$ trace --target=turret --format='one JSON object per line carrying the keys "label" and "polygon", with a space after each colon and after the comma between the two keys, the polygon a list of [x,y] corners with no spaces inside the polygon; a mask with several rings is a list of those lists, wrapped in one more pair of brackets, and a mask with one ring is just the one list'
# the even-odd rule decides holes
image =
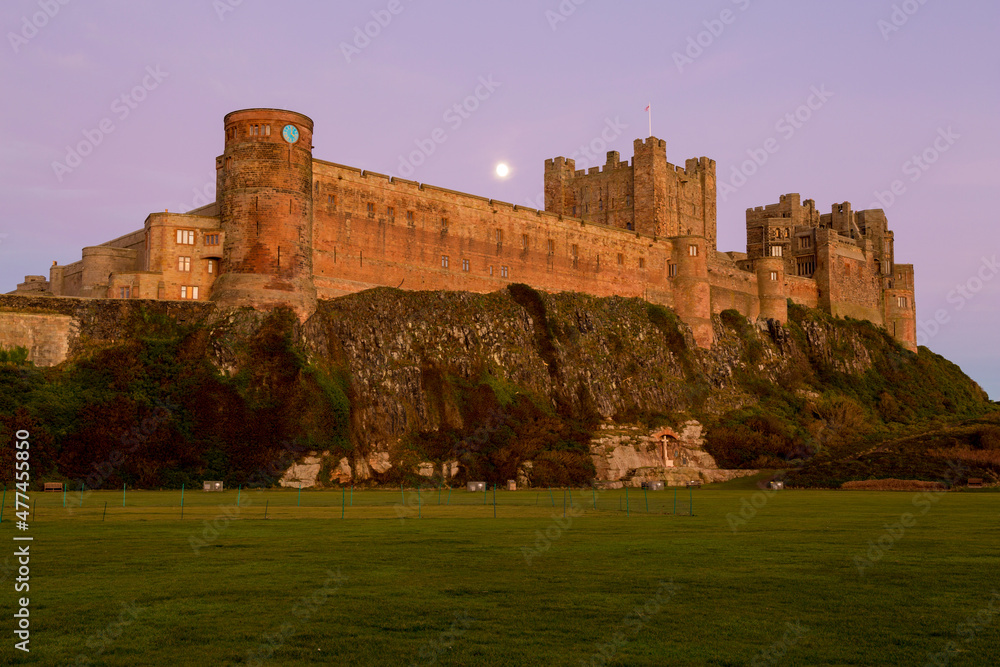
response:
{"label": "turret", "polygon": [[637,138],[634,142],[633,172],[634,182],[634,205],[635,231],[653,236],[672,236],[677,234],[676,230],[667,230],[667,180],[668,168],[665,141],[654,137],[650,137],[645,140]]}
{"label": "turret", "polygon": [[783,325],[787,320],[787,299],[784,285],[785,281],[784,260],[780,257],[765,257],[755,260],[755,266],[758,283],[758,292],[760,303],[760,317],[780,321]]}
{"label": "turret", "polygon": [[890,287],[884,291],[885,311],[885,320],[886,328],[891,335],[905,347],[912,351],[917,352],[917,339],[914,284],[914,272],[913,265],[896,264],[892,275],[889,281]]}
{"label": "turret", "polygon": [[248,109],[230,113],[225,118],[225,152],[217,161],[217,186],[221,225],[225,235],[221,273],[213,288],[212,299],[226,305],[271,307],[281,305],[291,306],[303,319],[315,310],[316,292],[312,277],[312,229],[313,219],[312,180],[312,120],[299,113],[274,109]]}
{"label": "turret", "polygon": [[711,287],[708,280],[707,257],[707,240],[702,236],[681,236],[673,239],[672,259],[677,266],[677,274],[674,280],[674,308],[679,317],[690,327],[697,345],[709,349],[714,341],[714,336],[711,318]]}
{"label": "turret", "polygon": [[575,194],[569,183],[575,174],[575,160],[562,157],[546,160],[544,171],[545,205],[545,210],[554,213],[562,215],[573,215],[573,207],[575,203]]}

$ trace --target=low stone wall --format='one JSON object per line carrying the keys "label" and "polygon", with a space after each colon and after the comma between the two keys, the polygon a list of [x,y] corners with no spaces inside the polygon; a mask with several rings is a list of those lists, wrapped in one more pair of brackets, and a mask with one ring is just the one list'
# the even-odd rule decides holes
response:
{"label": "low stone wall", "polygon": [[0,311],[0,348],[7,349],[22,347],[28,350],[28,359],[37,366],[53,366],[65,360],[69,353],[71,339],[75,338],[78,328],[77,320],[69,315],[7,312]]}
{"label": "low stone wall", "polygon": [[0,295],[0,348],[25,347],[29,353],[29,360],[38,366],[53,366],[63,362],[72,355],[79,340],[83,337],[92,342],[120,340],[128,334],[128,324],[134,314],[140,309],[166,316],[180,323],[204,320],[214,311],[215,305],[208,302],[180,301],[128,300],[12,295]]}

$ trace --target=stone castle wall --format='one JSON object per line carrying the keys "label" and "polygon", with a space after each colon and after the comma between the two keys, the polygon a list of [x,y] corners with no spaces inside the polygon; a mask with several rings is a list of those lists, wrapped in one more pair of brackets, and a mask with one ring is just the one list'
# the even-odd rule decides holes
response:
{"label": "stone castle wall", "polygon": [[318,202],[314,207],[314,277],[320,297],[328,298],[378,285],[418,290],[465,290],[489,293],[517,281],[550,291],[581,291],[599,296],[618,295],[643,297],[673,307],[673,291],[669,271],[673,253],[672,241],[564,218],[559,215],[373,173],[317,160],[313,166]]}
{"label": "stone castle wall", "polygon": [[[312,158],[312,120],[299,113],[274,109],[246,109],[225,116],[225,152],[217,158],[218,201],[188,214],[150,214],[143,229],[102,245],[84,248],[81,262],[51,268],[48,289],[53,295],[170,300],[213,300],[232,306],[292,306],[304,320],[316,309],[316,298],[333,298],[380,285],[416,290],[495,291],[517,281],[550,292],[577,291],[599,296],[638,297],[673,308],[705,348],[713,343],[712,315],[731,308],[750,318],[767,317],[785,321],[788,300],[838,315],[870,320],[887,328],[911,349],[916,349],[912,267],[894,273],[893,236],[882,211],[853,212],[846,202],[821,215],[813,202],[794,194],[782,195],[779,203],[747,210],[747,254],[716,252],[716,163],[706,158],[689,159],[682,168],[666,161],[666,142],[654,137],[636,140],[631,165],[612,150],[604,167],[576,171],[573,159],[557,158],[545,162],[545,212]],[[44,281],[33,280],[18,286],[22,293],[38,293]]]}

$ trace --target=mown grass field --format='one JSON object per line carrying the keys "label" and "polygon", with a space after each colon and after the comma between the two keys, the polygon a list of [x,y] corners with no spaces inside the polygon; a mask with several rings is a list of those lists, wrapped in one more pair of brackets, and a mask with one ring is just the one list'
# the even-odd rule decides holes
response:
{"label": "mown grass field", "polygon": [[[1000,653],[1000,493],[959,491],[942,494],[800,491],[761,495],[747,480],[693,491],[694,516],[673,514],[673,489],[649,494],[649,513],[641,491],[630,490],[627,516],[621,491],[594,494],[577,490],[563,520],[562,490],[498,492],[495,519],[491,495],[443,491],[422,491],[418,510],[411,491],[354,491],[352,507],[348,491],[303,492],[300,506],[297,491],[248,491],[220,494],[186,491],[184,520],[180,519],[180,492],[126,492],[101,492],[81,494],[38,494],[30,532],[16,531],[9,492],[0,537],[31,534],[31,654],[13,651],[11,612],[14,602],[11,548],[0,559],[6,626],[0,662],[47,665],[314,664],[385,665],[749,665],[998,664]],[[882,540],[882,557],[866,561],[868,550]],[[678,510],[686,510],[686,490],[680,491]]]}

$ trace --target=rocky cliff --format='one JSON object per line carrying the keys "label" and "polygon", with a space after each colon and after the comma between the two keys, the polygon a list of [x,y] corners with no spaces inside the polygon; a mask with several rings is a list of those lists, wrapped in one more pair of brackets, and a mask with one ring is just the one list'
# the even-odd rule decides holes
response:
{"label": "rocky cliff", "polygon": [[[323,303],[305,324],[282,311],[218,310],[209,304],[0,297],[0,344],[25,346],[38,361],[60,362],[57,346],[67,358],[52,369],[0,366],[6,397],[0,404],[6,430],[29,422],[49,440],[49,475],[83,479],[109,448],[93,444],[120,438],[155,413],[161,415],[154,431],[130,456],[146,462],[110,471],[105,481],[122,478],[151,485],[168,485],[212,474],[235,481],[267,465],[274,481],[295,461],[302,464],[289,474],[320,482],[396,482],[425,475],[536,483],[636,482],[657,478],[679,482],[693,474],[707,481],[730,476],[710,470],[795,467],[837,448],[859,446],[927,419],[971,418],[993,409],[985,394],[955,366],[926,349],[911,354],[874,326],[793,307],[786,327],[772,321],[750,322],[730,310],[714,318],[715,345],[709,351],[695,347],[690,332],[670,310],[635,299],[540,293],[519,284],[492,294],[376,289]],[[76,394],[67,408],[50,404],[56,388]],[[60,327],[31,336],[48,315]]]}

